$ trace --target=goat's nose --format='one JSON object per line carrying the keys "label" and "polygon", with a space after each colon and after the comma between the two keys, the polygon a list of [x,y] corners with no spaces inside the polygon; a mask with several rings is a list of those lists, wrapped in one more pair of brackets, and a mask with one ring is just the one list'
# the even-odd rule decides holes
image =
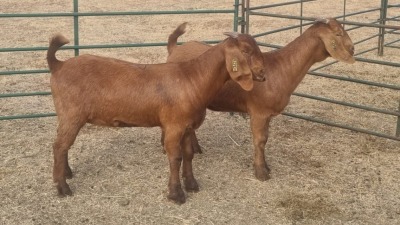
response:
{"label": "goat's nose", "polygon": [[352,55],[355,53],[355,49],[354,44],[352,47],[351,45],[350,52]]}
{"label": "goat's nose", "polygon": [[264,82],[266,80],[265,76],[263,76],[259,78],[260,83],[261,82]]}
{"label": "goat's nose", "polygon": [[265,73],[262,73],[261,77],[261,81],[265,81]]}
{"label": "goat's nose", "polygon": [[264,67],[260,67],[258,71],[258,75],[260,76],[264,76],[265,72],[265,68]]}
{"label": "goat's nose", "polygon": [[262,68],[260,76],[262,77],[263,81],[265,81],[265,70],[263,69]]}
{"label": "goat's nose", "polygon": [[266,77],[265,79],[265,70],[264,69],[260,69],[260,70],[256,76],[255,76],[257,81],[265,81]]}

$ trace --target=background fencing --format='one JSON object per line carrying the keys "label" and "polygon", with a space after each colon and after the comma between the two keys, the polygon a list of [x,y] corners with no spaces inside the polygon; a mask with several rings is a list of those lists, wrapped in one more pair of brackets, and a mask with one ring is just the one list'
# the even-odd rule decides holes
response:
{"label": "background fencing", "polygon": [[[383,56],[385,48],[400,48],[396,43],[400,42],[399,30],[400,26],[391,25],[387,25],[387,22],[398,23],[400,16],[398,13],[400,4],[389,4],[388,0],[382,0],[381,5],[374,8],[355,12],[349,12],[346,10],[347,2],[343,0],[343,14],[335,17],[346,27],[346,31],[361,30],[365,28],[375,28],[375,33],[355,42],[355,49],[357,50],[362,43],[373,40],[377,40],[375,46],[361,51],[356,51],[355,57],[358,62],[374,64],[391,67],[398,68],[397,76],[400,76],[400,63],[396,61],[389,61],[372,59],[362,56],[367,53],[376,51],[378,55]],[[321,77],[377,87],[385,89],[389,89],[397,92],[397,98],[398,102],[392,107],[399,110],[391,110],[363,105],[356,102],[348,102],[297,92],[293,95],[311,99],[369,111],[393,117],[397,117],[397,121],[393,125],[393,134],[387,134],[344,124],[337,121],[324,120],[310,116],[287,112],[282,113],[285,115],[333,126],[370,134],[400,141],[400,84],[383,83],[351,78],[350,74],[343,74],[339,75],[321,72],[320,70],[335,64],[339,61],[332,61],[311,69],[308,74]],[[248,33],[252,31],[250,23],[255,16],[266,17],[266,22],[270,18],[290,19],[298,22],[298,24],[279,28],[257,34],[252,32],[253,37],[261,37],[294,29],[298,29],[300,34],[303,32],[303,27],[312,24],[316,17],[303,17],[304,5],[315,0],[292,1],[258,6],[250,6],[251,0],[242,0],[245,22],[241,24],[241,31]],[[275,8],[287,6],[288,5],[298,5],[299,9],[299,15],[289,15],[273,13],[262,11],[266,9],[270,10]],[[376,18],[375,22],[363,23],[351,21],[352,16],[368,15],[374,12],[379,12],[380,17]],[[259,40],[258,45],[269,47],[275,49],[283,47],[277,44],[261,42]],[[384,39],[389,33],[393,36],[390,40]],[[388,13],[388,9],[393,9],[392,14]]]}
{"label": "background fencing", "polygon": [[[219,10],[215,9],[197,10],[165,11],[136,11],[114,12],[79,12],[79,0],[73,0],[73,12],[67,13],[6,13],[0,14],[0,19],[5,20],[15,18],[32,18],[33,21],[36,18],[59,17],[67,17],[73,19],[73,31],[74,37],[73,41],[74,45],[62,47],[62,49],[73,49],[75,57],[79,55],[81,49],[119,48],[138,47],[143,47],[166,46],[166,42],[118,44],[86,45],[80,45],[79,24],[80,18],[85,17],[123,16],[164,15],[189,14],[205,14],[212,19],[212,14],[230,14],[233,18],[233,30],[237,32],[238,24],[239,0],[235,0],[232,9],[225,9]],[[53,113],[40,113],[38,114],[10,115],[0,115],[0,120],[5,120],[31,118],[54,116],[57,114]],[[49,73],[49,69],[40,69],[38,70],[24,70],[0,71],[0,76],[5,76],[27,74],[36,74]],[[34,92],[4,93],[0,93],[0,98],[8,98],[34,96],[50,95],[49,90],[44,92]],[[43,51],[47,51],[48,47],[20,47],[16,48],[0,48],[0,53],[5,52],[20,52]],[[208,40],[207,43],[218,43],[220,40]]]}
{"label": "background fencing", "polygon": [[[314,0],[292,1],[259,6],[252,6],[249,0],[235,0],[231,9],[184,10],[180,11],[147,11],[103,12],[80,12],[78,0],[73,0],[73,11],[65,13],[6,13],[0,14],[0,20],[11,20],[15,18],[30,18],[61,17],[71,18],[73,22],[74,45],[62,49],[74,49],[74,55],[79,55],[81,49],[114,48],[165,46],[165,42],[117,44],[102,44],[80,45],[80,19],[87,17],[122,16],[150,16],[180,14],[203,14],[211,18],[213,14],[228,14],[233,17],[232,24],[235,31],[240,27],[242,32],[251,32],[259,41],[259,45],[274,49],[282,47],[281,45],[259,40],[272,34],[280,34],[295,29],[302,33],[304,27],[310,25],[315,18],[303,16],[305,4]],[[335,17],[345,24],[347,31],[360,30],[367,28],[373,28],[375,33],[355,42],[356,48],[366,42],[376,41],[375,46],[356,52],[356,59],[360,62],[398,68],[400,67],[400,62],[361,57],[365,54],[376,51],[380,55],[384,55],[384,48],[391,48],[398,49],[399,35],[398,27],[387,23],[396,24],[399,20],[400,16],[390,9],[398,9],[400,4],[389,4],[388,0],[382,0],[381,5],[374,8],[355,12],[346,10],[346,0],[343,0],[343,14]],[[397,105],[387,109],[360,104],[356,102],[348,102],[299,92],[295,92],[295,96],[370,111],[388,116],[397,118],[393,124],[393,133],[387,133],[379,132],[359,126],[350,126],[339,121],[333,121],[302,114],[286,111],[285,115],[343,128],[400,141],[400,95],[398,99]],[[336,61],[329,61],[321,65],[312,68],[309,72],[310,75],[376,87],[396,91],[400,91],[400,84],[384,83],[353,78],[346,74],[338,75],[320,71],[336,64]],[[266,32],[254,33],[252,27],[252,22],[258,17],[266,17],[266,22],[271,18],[288,19],[298,22],[298,24],[270,30]],[[47,68],[32,70],[8,70],[0,71],[0,78],[6,80],[8,76],[29,75],[49,73]],[[22,98],[32,96],[44,96],[49,95],[50,91],[22,92],[0,92],[0,99],[15,98]],[[54,112],[47,113],[8,115],[0,115],[0,120],[4,120],[55,116]],[[0,49],[0,53],[46,51],[47,47],[8,47]],[[288,7],[294,5],[299,5],[299,16],[268,12],[265,10],[273,10],[279,7]],[[379,17],[373,22],[360,23],[350,20],[354,16],[367,15],[379,11]],[[217,43],[219,40],[208,40],[207,43]],[[386,35],[398,37],[388,39]]]}

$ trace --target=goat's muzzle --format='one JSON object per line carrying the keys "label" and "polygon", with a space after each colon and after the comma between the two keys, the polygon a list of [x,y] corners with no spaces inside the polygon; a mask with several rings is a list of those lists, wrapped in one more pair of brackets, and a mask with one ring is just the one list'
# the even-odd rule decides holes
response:
{"label": "goat's muzzle", "polygon": [[264,69],[260,69],[258,72],[252,71],[252,74],[253,80],[260,82],[262,82],[266,80],[265,76],[265,72]]}

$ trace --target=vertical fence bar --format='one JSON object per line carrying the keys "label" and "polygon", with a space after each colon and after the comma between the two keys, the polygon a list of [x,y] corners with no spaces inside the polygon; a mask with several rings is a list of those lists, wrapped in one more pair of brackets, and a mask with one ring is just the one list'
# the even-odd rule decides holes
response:
{"label": "vertical fence bar", "polygon": [[[346,21],[346,0],[344,0],[343,5],[343,20]],[[342,24],[344,29],[345,29],[345,24]]]}
{"label": "vertical fence bar", "polygon": [[239,0],[235,0],[234,7],[234,24],[233,31],[237,32],[238,31],[238,27],[239,13]]}
{"label": "vertical fence bar", "polygon": [[[385,25],[386,24],[387,10],[388,4],[388,0],[381,0],[380,18],[379,24]],[[383,55],[384,49],[384,42],[385,28],[379,28],[379,32],[378,47],[378,55],[381,56]]]}
{"label": "vertical fence bar", "polygon": [[241,25],[240,23],[241,27],[241,33],[245,33],[246,22],[245,21],[246,17],[245,19],[245,0],[241,0]]}
{"label": "vertical fence bar", "polygon": [[[400,116],[397,117],[397,121],[396,136],[399,137],[400,137]],[[399,99],[399,105],[398,110],[400,113],[400,101]]]}
{"label": "vertical fence bar", "polygon": [[245,5],[245,11],[246,19],[245,17],[246,26],[245,33],[248,34],[249,34],[249,23],[250,7],[250,0],[245,0],[246,4]]}
{"label": "vertical fence bar", "polygon": [[[303,0],[301,0],[300,5],[300,17],[303,17]],[[300,36],[303,32],[303,19],[300,19]]]}
{"label": "vertical fence bar", "polygon": [[[74,0],[74,4],[73,9],[74,7],[74,13],[77,15],[74,15],[74,44],[75,46],[79,46],[79,16],[77,14],[79,10],[78,4],[78,0]],[[78,56],[79,54],[79,48],[77,48],[73,51],[75,51],[75,56]]]}

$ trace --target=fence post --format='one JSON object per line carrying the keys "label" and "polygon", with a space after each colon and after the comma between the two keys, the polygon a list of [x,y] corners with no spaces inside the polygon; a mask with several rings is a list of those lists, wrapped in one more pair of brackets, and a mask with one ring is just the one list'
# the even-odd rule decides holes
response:
{"label": "fence post", "polygon": [[[380,20],[379,23],[383,25],[387,24],[386,23],[387,13],[388,0],[381,0],[380,16]],[[384,42],[385,28],[379,28],[379,32],[378,47],[378,55],[381,56],[383,55],[384,47]]]}
{"label": "fence post", "polygon": [[79,46],[79,16],[77,15],[78,11],[79,13],[78,0],[74,0],[74,7],[73,5],[74,13],[74,44],[77,48],[74,49],[75,53],[75,56],[78,56],[79,54],[79,48],[76,46]]}
{"label": "fence post", "polygon": [[245,12],[245,0],[241,0],[241,20],[240,24],[241,28],[241,33],[245,33],[246,26],[245,15],[246,17]]}
{"label": "fence post", "polygon": [[[396,133],[396,137],[400,137],[400,116],[398,116],[397,119],[397,124]],[[400,101],[399,99],[399,103],[398,110],[400,114]]]}
{"label": "fence post", "polygon": [[245,25],[246,23],[245,28],[245,33],[248,34],[249,34],[249,22],[250,6],[250,0],[245,0]]}
{"label": "fence post", "polygon": [[[344,0],[343,3],[343,21],[346,21],[346,0]],[[342,24],[342,25],[345,30],[345,24]]]}
{"label": "fence post", "polygon": [[239,0],[235,0],[234,7],[234,24],[233,31],[236,32],[238,31],[239,14]]}
{"label": "fence post", "polygon": [[[303,17],[303,0],[301,0],[300,3],[300,17]],[[303,32],[303,19],[300,19],[300,34],[299,34],[300,36]]]}

